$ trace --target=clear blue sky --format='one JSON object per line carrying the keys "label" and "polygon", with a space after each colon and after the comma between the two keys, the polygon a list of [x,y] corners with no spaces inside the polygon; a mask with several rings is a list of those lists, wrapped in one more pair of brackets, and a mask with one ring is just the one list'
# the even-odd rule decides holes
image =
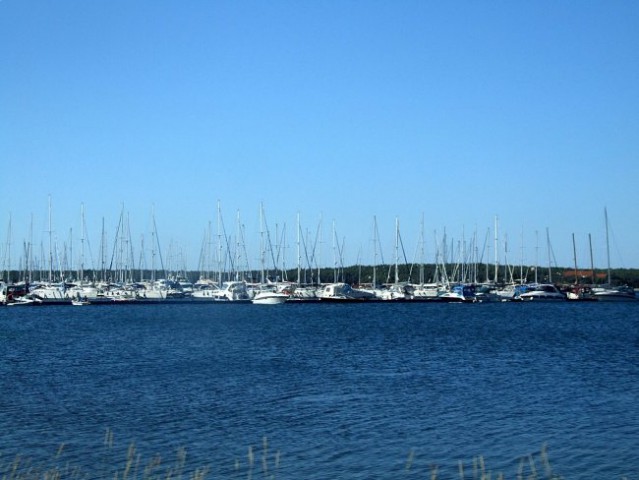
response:
{"label": "clear blue sky", "polygon": [[296,266],[296,225],[298,212],[304,234],[314,238],[321,219],[322,263],[333,265],[333,226],[344,251],[344,264],[373,263],[373,220],[376,216],[384,261],[393,262],[396,218],[408,260],[415,260],[423,215],[426,261],[433,261],[444,230],[451,245],[475,243],[493,259],[493,219],[499,218],[500,259],[506,242],[511,263],[547,264],[546,231],[558,266],[573,266],[572,233],[576,238],[579,267],[589,267],[588,234],[592,235],[595,264],[606,267],[604,209],[609,209],[612,267],[639,267],[639,224],[639,3],[635,1],[248,1],[0,0],[0,199],[0,253],[5,257],[11,241],[11,263],[17,267],[26,240],[47,247],[48,201],[50,194],[54,238],[79,252],[82,204],[93,257],[97,256],[103,223],[111,246],[122,210],[127,217],[136,260],[151,242],[151,217],[154,212],[164,257],[179,251],[195,269],[209,221],[216,235],[218,200],[228,234],[234,238],[240,216],[251,268],[259,268],[260,204],[264,207],[272,238],[286,226],[289,266]]}

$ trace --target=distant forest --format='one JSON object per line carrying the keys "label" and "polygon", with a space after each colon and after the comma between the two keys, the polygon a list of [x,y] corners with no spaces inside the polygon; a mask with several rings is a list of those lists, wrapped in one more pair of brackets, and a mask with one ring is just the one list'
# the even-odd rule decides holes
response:
{"label": "distant forest", "polygon": [[[575,279],[575,270],[570,268],[553,267],[550,272],[547,268],[538,268],[536,278],[534,268],[505,267],[501,266],[498,272],[498,283],[518,282],[533,282],[563,284],[603,284],[608,282],[608,271],[603,269],[587,270],[577,270],[577,279]],[[371,266],[352,266],[341,268],[321,268],[320,273],[320,279],[322,283],[341,281],[354,285],[372,283],[374,271],[377,284],[394,283],[396,278],[394,265],[379,265],[375,269]],[[419,283],[431,283],[442,277],[442,268],[432,264],[425,264],[420,273],[420,266],[403,264],[398,266],[398,276],[399,282]],[[494,266],[478,265],[475,269],[466,267],[466,272],[461,272],[459,268],[448,268],[446,275],[450,281],[483,282],[494,280]],[[635,288],[639,288],[639,269],[610,269],[610,276],[611,284],[629,285]],[[301,283],[316,283],[318,278],[317,271],[301,270]],[[295,268],[285,271],[285,279],[292,281],[297,281],[298,272]],[[256,281],[260,281],[260,272],[255,272],[253,277]],[[271,280],[275,279],[272,272],[268,275]],[[283,275],[279,274],[278,280]]]}
{"label": "distant forest", "polygon": [[[395,283],[396,279],[400,282],[421,283],[430,283],[446,278],[451,282],[479,282],[494,281],[495,275],[494,266],[484,264],[469,266],[450,266],[444,271],[441,267],[433,264],[419,265],[399,264],[396,273],[395,265],[357,266],[326,268],[311,270],[294,268],[276,271],[272,269],[265,271],[255,270],[244,272],[222,273],[222,280],[232,280],[236,279],[258,283],[264,280],[297,282],[299,273],[300,283],[305,284],[344,282],[354,285]],[[521,282],[533,282],[563,284],[608,284],[608,271],[604,269],[586,270],[575,270],[571,268],[553,267],[539,267],[535,275],[535,267],[501,266],[498,269],[498,283]],[[82,275],[86,281],[108,281],[113,282],[146,280],[182,277],[194,283],[201,278],[207,278],[215,281],[219,280],[216,272],[203,272],[197,271],[175,272],[140,270],[127,271],[109,271],[105,272],[85,270]],[[610,270],[610,280],[613,285],[626,284],[639,289],[639,269],[626,269],[616,268]],[[6,271],[0,273],[0,280],[9,283],[17,283],[28,278],[25,271]],[[45,281],[49,279],[49,271],[31,273],[31,281]],[[80,276],[79,271],[63,272],[63,278],[68,282],[76,281]],[[60,272],[53,272],[54,281],[61,281]]]}

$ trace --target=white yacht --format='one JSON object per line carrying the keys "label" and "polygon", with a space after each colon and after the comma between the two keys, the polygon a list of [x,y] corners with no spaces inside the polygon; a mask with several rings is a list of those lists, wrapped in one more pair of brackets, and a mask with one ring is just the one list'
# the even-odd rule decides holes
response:
{"label": "white yacht", "polygon": [[317,294],[320,287],[310,286],[298,286],[294,287],[291,297],[291,300],[302,301],[318,301],[318,296]]}
{"label": "white yacht", "polygon": [[214,284],[210,284],[203,287],[194,289],[190,297],[195,300],[221,300],[226,298],[220,289]]}
{"label": "white yacht", "polygon": [[406,285],[398,284],[392,284],[388,285],[384,285],[380,287],[370,288],[364,288],[359,290],[369,293],[379,300],[388,301],[400,300],[401,301],[410,299],[410,295],[408,294]]}
{"label": "white yacht", "polygon": [[443,288],[441,284],[437,283],[422,283],[424,284],[413,285],[411,295],[413,299],[418,300],[437,300],[441,290]]}
{"label": "white yacht", "polygon": [[65,293],[67,297],[75,301],[80,300],[93,300],[97,299],[99,291],[95,285],[86,283],[79,283],[74,285],[67,289]]}
{"label": "white yacht", "polygon": [[66,296],[66,287],[64,283],[57,284],[51,283],[40,283],[30,290],[30,296],[37,302],[49,304],[67,304],[72,301]]}
{"label": "white yacht", "polygon": [[338,283],[333,283],[325,285],[318,293],[319,300],[324,301],[363,301],[375,299],[375,295],[372,293],[352,288],[349,284],[340,282]]}
{"label": "white yacht", "polygon": [[637,299],[636,293],[632,287],[625,285],[624,286],[612,287],[592,287],[592,294],[595,299],[599,301],[636,301]]}
{"label": "white yacht", "polygon": [[271,305],[276,304],[280,304],[284,303],[290,299],[290,295],[286,293],[273,290],[264,290],[259,292],[250,300],[254,304]]}
{"label": "white yacht", "polygon": [[532,285],[530,289],[524,293],[520,294],[518,298],[523,301],[558,301],[567,300],[566,295],[560,291],[554,284],[537,284],[536,285]]}
{"label": "white yacht", "polygon": [[440,293],[438,297],[440,301],[452,303],[472,303],[477,302],[475,286],[471,284],[460,284],[451,286],[449,290]]}
{"label": "white yacht", "polygon": [[242,281],[228,281],[223,283],[220,291],[222,299],[230,301],[250,301],[250,297],[247,288],[246,282]]}

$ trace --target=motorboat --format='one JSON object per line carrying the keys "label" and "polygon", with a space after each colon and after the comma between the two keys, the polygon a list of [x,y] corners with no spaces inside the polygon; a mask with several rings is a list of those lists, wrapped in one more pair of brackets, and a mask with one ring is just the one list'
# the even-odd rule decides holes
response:
{"label": "motorboat", "polygon": [[57,304],[70,304],[71,300],[66,296],[66,288],[64,283],[59,284],[43,283],[34,286],[30,291],[31,297],[37,302],[50,305]]}
{"label": "motorboat", "polygon": [[259,292],[252,298],[251,303],[256,304],[267,305],[280,304],[284,303],[289,300],[290,296],[289,294],[282,292],[264,290]]}
{"label": "motorboat", "polygon": [[298,286],[294,287],[290,300],[299,301],[318,301],[318,295],[317,295],[319,287],[308,285],[304,286]]}
{"label": "motorboat", "polygon": [[400,284],[392,284],[390,285],[385,285],[380,288],[376,288],[369,290],[365,290],[374,294],[377,299],[387,301],[401,301],[408,300],[410,296],[407,291],[406,285]]}
{"label": "motorboat", "polygon": [[594,294],[591,287],[587,285],[573,285],[566,291],[567,299],[573,301],[596,301],[597,299]]}
{"label": "motorboat", "polygon": [[67,288],[65,293],[67,297],[73,300],[87,299],[91,299],[96,300],[99,295],[99,289],[95,285],[89,284],[84,284],[80,283],[78,284],[74,284]]}
{"label": "motorboat", "polygon": [[625,285],[624,286],[610,287],[592,287],[592,294],[595,299],[599,301],[636,301],[637,299],[636,293],[632,287]]}
{"label": "motorboat", "polygon": [[536,284],[535,285],[531,285],[529,290],[519,295],[518,299],[522,301],[558,301],[567,300],[566,295],[559,290],[554,284]]}
{"label": "motorboat", "polygon": [[477,302],[475,286],[471,284],[457,284],[459,285],[454,285],[448,290],[440,293],[438,297],[440,301],[452,303],[472,303]]}
{"label": "motorboat", "polygon": [[355,289],[346,283],[337,282],[325,285],[318,293],[318,297],[320,301],[336,301],[340,302],[349,301],[364,301],[371,300],[376,298],[374,294],[363,290]]}
{"label": "motorboat", "polygon": [[247,288],[246,282],[242,281],[226,281],[228,282],[223,282],[220,294],[222,300],[235,301],[250,301],[250,297]]}
{"label": "motorboat", "polygon": [[194,289],[191,295],[191,298],[196,301],[203,300],[213,301],[220,300],[226,300],[226,298],[221,290],[214,284],[211,284]]}
{"label": "motorboat", "polygon": [[7,306],[19,306],[40,305],[44,303],[41,299],[34,297],[30,294],[28,294],[23,296],[14,298],[6,303]]}
{"label": "motorboat", "polygon": [[439,298],[440,291],[442,288],[441,284],[437,283],[424,283],[420,284],[411,286],[411,298],[414,300],[438,300]]}

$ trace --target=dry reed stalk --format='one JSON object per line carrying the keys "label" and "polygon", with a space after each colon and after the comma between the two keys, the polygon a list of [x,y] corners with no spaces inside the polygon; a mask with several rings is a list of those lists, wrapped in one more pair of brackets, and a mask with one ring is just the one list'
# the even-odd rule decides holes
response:
{"label": "dry reed stalk", "polygon": [[127,453],[127,459],[126,463],[125,468],[122,474],[122,480],[126,480],[133,464],[136,456],[136,450],[135,443],[132,442],[129,446]]}
{"label": "dry reed stalk", "polygon": [[406,461],[405,467],[405,471],[410,471],[413,463],[414,457],[414,453],[415,455],[414,449],[411,449],[409,452],[408,457]]}
{"label": "dry reed stalk", "polygon": [[524,463],[524,459],[523,456],[520,460],[518,468],[517,476],[517,480],[523,480]]}
{"label": "dry reed stalk", "polygon": [[191,477],[192,480],[204,480],[207,476],[210,470],[208,466],[206,467],[200,467],[195,470]]}
{"label": "dry reed stalk", "polygon": [[151,460],[145,467],[144,470],[143,477],[145,480],[149,480],[153,478],[154,472],[155,469],[161,465],[161,456],[159,455],[155,455]]}
{"label": "dry reed stalk", "polygon": [[111,449],[113,448],[113,441],[114,439],[113,432],[110,428],[106,427],[105,435],[104,444],[106,448]]}
{"label": "dry reed stalk", "polygon": [[268,475],[268,461],[267,463],[268,455],[268,441],[266,436],[264,436],[262,440],[263,440],[262,462],[262,466],[263,474],[266,478]]}
{"label": "dry reed stalk", "polygon": [[252,446],[249,446],[248,451],[247,458],[248,456],[248,464],[249,468],[248,469],[247,476],[248,480],[252,480],[252,473],[254,465],[254,456]]}
{"label": "dry reed stalk", "polygon": [[[183,446],[178,449],[175,463],[163,468],[160,455],[156,455],[145,465],[140,477],[142,457],[137,451],[136,445],[132,442],[128,448],[124,468],[118,460],[114,472],[107,469],[101,474],[97,472],[87,473],[63,460],[68,446],[64,443],[60,443],[53,459],[54,465],[48,468],[42,465],[32,465],[29,459],[16,455],[11,462],[6,462],[0,451],[0,480],[86,480],[98,473],[97,478],[107,478],[111,476],[113,480],[206,480],[211,471],[208,466],[198,468],[192,471],[187,470],[187,450]],[[516,480],[561,480],[560,476],[553,473],[548,454],[547,445],[543,444],[539,453],[520,457]],[[262,439],[261,467],[263,480],[274,480],[280,465],[280,450],[273,452],[273,463],[270,462],[271,448],[265,435]],[[248,480],[258,477],[256,452],[254,446],[248,446],[246,475],[241,471],[242,467],[240,459],[235,459],[235,470],[238,477],[246,476]],[[492,480],[492,473],[488,470],[484,456],[474,456],[472,461],[473,480]],[[411,473],[415,469],[416,449],[409,449],[404,470]],[[113,432],[108,428],[105,433],[104,444],[106,454],[113,446]],[[458,460],[458,480],[466,480],[466,467],[463,461]],[[439,476],[439,465],[429,464],[430,480],[437,480]],[[496,480],[505,480],[504,473],[496,473]]]}
{"label": "dry reed stalk", "polygon": [[549,459],[547,451],[547,445],[545,442],[542,446],[540,455],[541,457],[542,464],[544,468],[545,475],[547,479],[553,478],[552,468]]}
{"label": "dry reed stalk", "polygon": [[538,476],[536,466],[532,454],[528,456],[529,464],[531,471],[531,475],[529,478],[532,480],[537,480]]}
{"label": "dry reed stalk", "polygon": [[65,443],[61,443],[56,453],[56,458],[59,458],[61,455],[65,447]]}
{"label": "dry reed stalk", "polygon": [[486,477],[486,472],[484,458],[481,454],[479,457],[481,475],[481,479],[483,480],[487,480]]}
{"label": "dry reed stalk", "polygon": [[178,480],[181,480],[185,464],[186,464],[187,450],[183,447],[179,447],[177,451],[177,462],[175,468],[169,470],[168,475],[170,475],[170,478],[173,478],[173,473],[175,473]]}
{"label": "dry reed stalk", "polygon": [[8,478],[8,480],[12,480],[17,477],[16,476],[21,460],[21,457],[17,454],[12,464],[12,469],[10,474]]}

